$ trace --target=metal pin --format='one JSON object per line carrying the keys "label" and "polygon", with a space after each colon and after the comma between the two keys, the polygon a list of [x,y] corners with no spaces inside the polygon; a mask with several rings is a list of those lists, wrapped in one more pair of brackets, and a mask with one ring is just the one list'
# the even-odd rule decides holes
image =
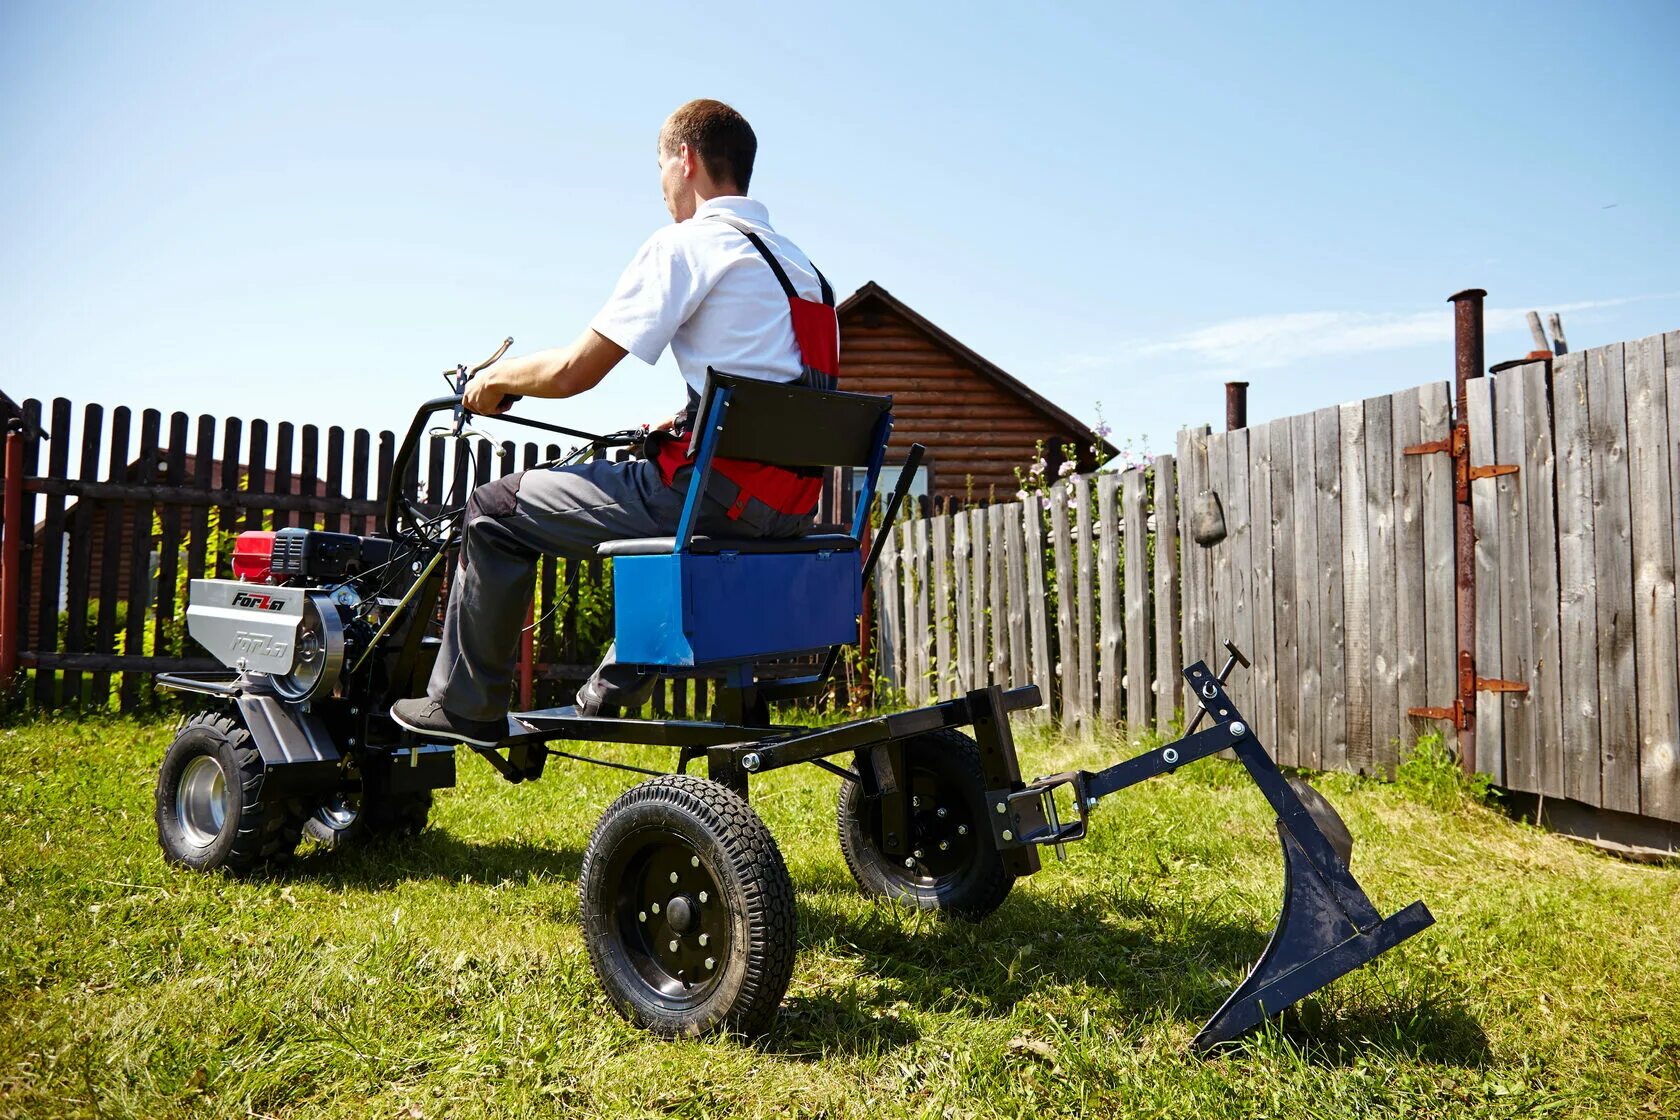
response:
{"label": "metal pin", "polygon": [[679,943],[677,940],[673,940],[668,943],[668,948],[670,952],[674,953],[679,950]]}
{"label": "metal pin", "polygon": [[708,892],[703,890],[699,892],[698,901],[703,904],[708,902]]}
{"label": "metal pin", "polygon": [[704,962],[706,969],[711,970],[715,967],[715,958],[708,957]]}
{"label": "metal pin", "polygon": [[969,832],[967,825],[958,825],[957,832],[959,836],[966,836]]}
{"label": "metal pin", "polygon": [[677,872],[671,872],[669,876],[669,881],[673,884],[677,883],[679,878]]}
{"label": "metal pin", "polygon": [[939,807],[936,812],[937,817],[942,819],[948,816],[948,809],[944,807]]}
{"label": "metal pin", "polygon": [[691,867],[698,868],[699,866],[699,861],[698,856],[691,856]]}
{"label": "metal pin", "polygon": [[698,943],[701,947],[705,947],[708,943],[709,935],[701,932],[698,937]]}
{"label": "metal pin", "polygon": [[949,850],[949,841],[943,840],[939,842],[939,848],[941,851],[945,851]]}
{"label": "metal pin", "polygon": [[660,911],[660,905],[657,903],[653,903],[650,908],[652,912],[657,915]]}
{"label": "metal pin", "polygon": [[646,923],[647,919],[647,911],[642,911],[638,913],[638,921]]}

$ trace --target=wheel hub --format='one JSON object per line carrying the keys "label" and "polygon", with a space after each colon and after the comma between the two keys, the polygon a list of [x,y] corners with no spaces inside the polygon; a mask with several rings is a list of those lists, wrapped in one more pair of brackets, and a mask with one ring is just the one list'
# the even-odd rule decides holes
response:
{"label": "wheel hub", "polygon": [[682,1003],[703,1000],[721,973],[729,952],[731,918],[717,879],[691,846],[679,836],[662,835],[649,839],[623,861],[617,910],[619,931],[626,956],[643,982],[669,1000]]}
{"label": "wheel hub", "polygon": [[207,847],[218,838],[226,821],[228,796],[226,778],[218,759],[208,755],[201,755],[192,759],[183,770],[177,785],[176,808],[177,824],[191,843],[198,847]]}

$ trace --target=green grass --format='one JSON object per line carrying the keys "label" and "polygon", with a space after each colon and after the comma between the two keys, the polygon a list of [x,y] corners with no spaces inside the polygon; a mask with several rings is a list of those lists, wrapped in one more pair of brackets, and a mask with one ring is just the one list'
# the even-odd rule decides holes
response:
{"label": "green grass", "polygon": [[[1233,1049],[1209,1060],[1186,1056],[1185,1045],[1262,948],[1277,908],[1282,866],[1266,806],[1235,764],[1211,760],[1108,799],[1098,812],[1094,837],[1028,881],[983,925],[945,924],[859,896],[832,835],[835,779],[809,768],[757,780],[754,802],[780,841],[800,894],[800,961],[777,1027],[761,1040],[656,1041],[626,1026],[599,995],[577,925],[576,874],[595,816],[634,776],[558,765],[537,785],[508,787],[476,759],[462,758],[462,788],[441,795],[431,830],[404,845],[333,854],[307,849],[287,873],[245,881],[166,870],[153,840],[151,780],[170,731],[162,724],[40,723],[0,733],[0,1116],[479,1116],[664,1115],[1305,1117],[1674,1116],[1680,1112],[1680,869],[1625,864],[1508,820],[1482,806],[1427,754],[1395,786],[1321,778],[1357,838],[1353,868],[1385,913],[1421,896],[1439,924]],[[1114,756],[1116,747],[1025,736],[1026,770],[1040,772]]]}

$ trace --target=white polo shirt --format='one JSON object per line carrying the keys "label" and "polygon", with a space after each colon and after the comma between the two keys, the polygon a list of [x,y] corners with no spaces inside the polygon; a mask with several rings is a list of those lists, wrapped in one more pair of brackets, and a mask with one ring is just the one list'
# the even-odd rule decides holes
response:
{"label": "white polo shirt", "polygon": [[687,384],[699,393],[708,366],[730,374],[779,382],[796,381],[802,370],[787,298],[770,267],[742,233],[714,215],[726,215],[753,230],[776,256],[801,299],[821,300],[820,283],[807,257],[791,242],[771,228],[764,205],[746,196],[724,196],[702,202],[691,219],[662,228],[644,243],[619,280],[611,297],[589,326],[648,364],[654,364],[668,345]]}

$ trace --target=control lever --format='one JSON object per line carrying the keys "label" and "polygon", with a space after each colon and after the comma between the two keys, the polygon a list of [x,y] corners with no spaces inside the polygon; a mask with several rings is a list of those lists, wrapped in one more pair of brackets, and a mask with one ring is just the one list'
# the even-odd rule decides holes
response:
{"label": "control lever", "polygon": [[[467,385],[477,374],[503,357],[515,340],[509,335],[488,358],[469,369],[463,365],[457,365],[452,387],[459,398],[455,408],[453,435],[459,436],[464,429],[470,414],[464,405],[464,395]],[[509,407],[523,398],[518,395],[504,396],[504,403]]]}
{"label": "control lever", "polygon": [[[1227,639],[1222,642],[1229,656],[1217,675],[1219,685],[1224,685],[1237,664],[1241,664],[1244,668],[1250,667],[1250,661],[1231,640]],[[1195,732],[1207,712],[1207,707],[1201,707],[1184,733],[1186,737]]]}

